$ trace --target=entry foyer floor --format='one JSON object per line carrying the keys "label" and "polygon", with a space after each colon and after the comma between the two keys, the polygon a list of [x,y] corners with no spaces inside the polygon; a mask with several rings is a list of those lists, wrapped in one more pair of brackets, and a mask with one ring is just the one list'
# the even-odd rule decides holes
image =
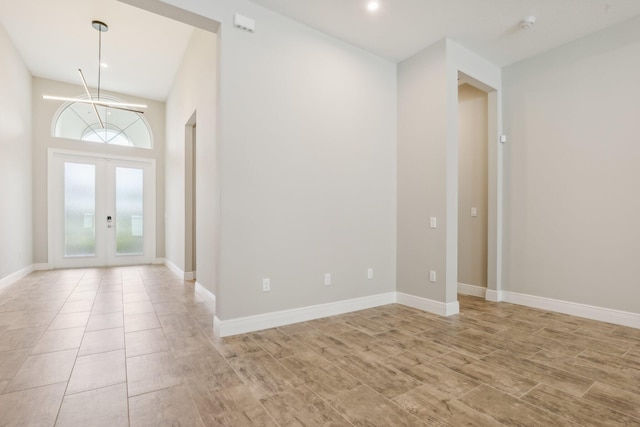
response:
{"label": "entry foyer floor", "polygon": [[628,328],[502,303],[497,304],[470,297],[461,297],[461,314],[445,319],[396,304],[224,339],[212,336],[212,304],[195,292],[193,283],[179,280],[165,267],[147,266],[126,268],[65,270],[34,273],[0,292],[0,426],[161,426],[289,426],[293,425],[380,426],[479,425],[562,426],[640,425],[640,330]]}

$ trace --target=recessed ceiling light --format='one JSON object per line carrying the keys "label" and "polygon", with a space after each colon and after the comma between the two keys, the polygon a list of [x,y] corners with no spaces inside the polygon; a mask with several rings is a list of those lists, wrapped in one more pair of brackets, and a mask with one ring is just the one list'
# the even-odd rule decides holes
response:
{"label": "recessed ceiling light", "polygon": [[108,64],[103,62],[102,64],[101,62],[101,67],[106,68],[108,68]]}
{"label": "recessed ceiling light", "polygon": [[374,12],[378,10],[380,6],[380,4],[378,1],[372,0],[367,4],[367,8],[370,12]]}
{"label": "recessed ceiling light", "polygon": [[520,21],[520,27],[523,29],[528,29],[532,28],[535,24],[537,20],[535,16],[528,16]]}

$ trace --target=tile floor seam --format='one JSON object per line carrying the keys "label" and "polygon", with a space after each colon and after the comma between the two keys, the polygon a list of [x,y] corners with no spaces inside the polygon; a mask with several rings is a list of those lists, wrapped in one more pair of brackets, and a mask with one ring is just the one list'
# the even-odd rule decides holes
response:
{"label": "tile floor seam", "polygon": [[200,411],[195,403],[194,394],[194,393],[190,385],[191,384],[185,383],[187,384],[183,384],[186,388],[188,391],[192,401],[193,402],[201,424],[201,426],[205,426],[204,420]]}
{"label": "tile floor seam", "polygon": [[[67,382],[69,381],[58,381],[56,382],[28,387],[15,390],[9,390],[5,389],[3,393],[0,394],[0,395],[4,394],[8,394],[21,392],[26,391],[37,389],[42,387],[46,387],[54,385],[62,384]],[[8,387],[9,383],[7,386]]]}
{"label": "tile floor seam", "polygon": [[[317,396],[329,407],[336,413],[341,416],[343,420],[344,420],[352,426],[355,427],[355,425],[345,416],[340,413],[337,408],[336,408],[328,401],[329,400],[324,398],[312,389],[309,387],[305,385],[309,390]],[[357,388],[361,386],[357,386],[356,388]]]}
{"label": "tile floor seam", "polygon": [[[421,421],[420,418],[415,415],[410,413],[411,412],[406,411],[398,405],[397,404],[393,399],[389,398],[386,397],[374,389],[370,386],[366,384],[363,384],[363,386],[368,388],[372,391],[377,394],[383,399],[387,401],[402,411],[407,413],[410,416],[420,421]],[[414,387],[416,388],[420,387],[418,386],[419,387]]]}
{"label": "tile floor seam", "polygon": [[[80,343],[80,345],[77,350],[73,365],[70,371],[69,376],[65,383],[65,387],[62,396],[54,421],[53,425],[55,426],[57,424],[61,409],[64,402],[64,399],[66,395],[71,378],[77,362],[78,358],[79,349],[81,345],[84,338],[84,334],[86,331],[86,325],[85,325],[83,334],[83,338]],[[75,290],[79,284],[82,278],[80,278],[72,290]],[[57,316],[64,306],[64,303],[56,315]],[[93,309],[93,301],[91,307]],[[95,302],[95,296],[93,300]],[[74,292],[72,291],[70,295]],[[69,296],[66,301],[68,301]],[[88,311],[91,313],[91,310]]]}
{"label": "tile floor seam", "polygon": [[126,397],[127,415],[127,425],[130,426],[131,424],[131,415],[130,400],[128,384],[129,384],[129,376],[127,360],[128,360],[127,353],[126,338],[126,334],[124,318],[124,287],[123,290],[122,298],[123,306],[123,326],[122,324],[124,347],[124,356],[125,386]]}
{"label": "tile floor seam", "polygon": [[[508,424],[503,423],[491,415],[485,412],[479,411],[476,412],[482,413],[487,416],[493,420],[498,424],[502,426],[508,426]],[[459,397],[452,396],[452,398],[461,404],[473,410],[476,410],[464,402],[461,400],[463,396],[459,396]],[[487,385],[481,383],[476,387],[472,390],[471,390],[467,393],[465,393],[465,395],[470,393],[474,390],[478,389],[479,388],[483,385]],[[447,425],[442,425],[445,427],[450,427]]]}
{"label": "tile floor seam", "polygon": [[480,388],[484,385],[486,385],[485,383],[481,382],[479,382],[478,385],[467,391],[458,396],[454,397],[458,400],[460,400],[465,396]]}
{"label": "tile floor seam", "polygon": [[578,397],[582,398],[586,398],[585,397],[588,393],[598,382],[599,381],[593,381],[593,383]]}
{"label": "tile floor seam", "polygon": [[[250,392],[254,398],[275,423],[275,424],[279,426],[281,425],[275,418],[271,412],[264,405],[261,399],[250,389]],[[276,359],[267,351],[259,344],[257,346],[267,355],[272,358],[275,362],[279,363],[282,367],[294,376],[300,378],[285,366],[280,363],[278,359]],[[244,379],[240,376],[235,368],[232,364],[228,361],[226,356],[222,355],[222,356],[233,371],[240,379],[244,383]],[[353,426],[352,423],[329,404],[332,409]],[[306,387],[313,393],[319,396],[322,400],[326,402],[322,397],[317,394],[314,390],[309,388],[306,384],[302,384]],[[303,343],[301,343],[294,338],[290,337],[292,339],[308,348],[308,351],[314,351],[311,349]],[[297,355],[290,355],[291,358]],[[242,357],[241,355],[236,357]]]}
{"label": "tile floor seam", "polygon": [[[65,382],[65,388],[59,405],[58,406],[56,416],[54,420],[54,426],[57,421],[64,399],[73,370],[77,361],[78,356],[79,346],[74,359],[73,365],[69,373],[69,378]],[[57,310],[56,314],[52,319],[47,325],[43,333],[39,339],[41,339],[44,334],[48,329],[53,322],[55,318],[59,315],[65,305],[79,284],[81,278],[79,278],[71,291],[61,306],[59,310]],[[26,358],[24,363],[22,364],[26,363]],[[93,301],[92,306],[93,308]],[[61,384],[62,382],[58,383]]]}
{"label": "tile floor seam", "polygon": [[[522,398],[511,395],[512,398],[520,402],[527,407],[536,409],[537,410],[541,410],[545,412],[554,416],[559,416],[556,414],[554,414],[546,409],[542,407],[535,405],[532,404],[522,399]],[[490,385],[485,383],[481,385],[483,385],[490,388],[499,393],[505,393]],[[492,415],[486,412],[484,413],[488,415],[495,419]],[[578,425],[580,424],[576,423],[574,424]],[[496,419],[499,423],[500,421]]]}
{"label": "tile floor seam", "polygon": [[[354,376],[348,372],[338,366],[333,362],[330,360],[326,359],[323,355],[319,354],[305,344],[299,341],[292,337],[292,339],[308,348],[308,351],[312,352],[320,357],[328,363],[335,369],[336,369],[359,383],[364,384],[364,383]],[[285,366],[285,369],[289,370],[295,377],[297,375],[296,374],[292,372]],[[358,354],[358,352],[354,352],[356,353],[349,353],[352,354]],[[297,355],[293,355],[290,357],[294,357]]]}
{"label": "tile floor seam", "polygon": [[[226,363],[225,367],[229,370],[229,374],[233,375],[240,380],[242,384],[255,385],[260,383],[249,382],[248,383],[238,375],[238,372],[230,362],[234,359],[233,355],[248,355],[252,354],[251,348],[259,349],[262,354],[266,354],[273,363],[276,363],[283,368],[283,372],[288,372],[285,376],[286,381],[292,381],[297,378],[294,383],[302,382],[303,386],[314,396],[319,398],[318,402],[324,402],[327,406],[327,410],[335,411],[345,418],[347,417],[339,412],[335,406],[328,404],[328,399],[335,399],[343,394],[329,395],[325,398],[320,395],[318,389],[313,389],[308,385],[303,375],[296,375],[292,365],[289,365],[283,362],[296,355],[300,355],[303,350],[311,352],[322,360],[322,365],[329,369],[338,369],[344,376],[356,381],[359,385],[350,390],[359,390],[365,387],[379,397],[385,402],[392,402],[399,411],[399,414],[409,415],[414,419],[420,419],[395,403],[394,399],[386,398],[382,393],[375,390],[369,385],[369,381],[362,382],[352,375],[338,367],[334,362],[334,358],[328,353],[319,353],[312,348],[309,344],[299,340],[300,337],[292,337],[305,330],[301,328],[285,329],[289,332],[280,331],[285,335],[292,339],[290,346],[286,340],[280,342],[277,335],[271,336],[268,341],[261,342],[255,341],[246,348],[242,340],[234,341],[230,341],[232,347],[226,347],[225,339],[217,338],[210,334],[209,324],[211,320],[211,309],[202,310],[198,304],[199,298],[194,300],[192,296],[193,292],[193,285],[183,281],[178,281],[170,279],[168,274],[165,274],[165,270],[154,269],[147,272],[141,269],[136,277],[140,277],[140,283],[144,289],[157,295],[158,303],[166,305],[161,306],[163,313],[168,310],[179,309],[186,319],[194,325],[189,326],[195,331],[206,336],[206,341],[204,338],[202,343],[206,342],[206,347],[193,347],[207,357],[208,354],[220,356],[220,362],[225,361]],[[533,344],[529,347],[533,353],[525,352],[523,358],[545,367],[570,374],[585,379],[588,388],[579,396],[568,393],[576,398],[581,399],[592,390],[594,386],[600,384],[604,386],[611,386],[619,389],[621,394],[622,402],[636,402],[639,397],[638,389],[628,380],[623,381],[625,373],[630,373],[635,372],[627,369],[635,369],[631,362],[627,368],[623,362],[629,362],[624,357],[628,355],[633,355],[635,350],[639,348],[638,344],[640,341],[631,341],[635,344],[622,343],[618,341],[612,341],[617,348],[612,353],[600,351],[606,341],[596,335],[607,328],[603,327],[594,328],[594,337],[574,333],[584,328],[578,327],[573,330],[573,325],[581,321],[580,319],[569,317],[550,317],[544,320],[545,326],[532,333],[527,327],[536,316],[541,316],[545,313],[526,309],[523,319],[523,328],[512,337],[508,336],[508,328],[504,330],[500,340],[511,339],[513,343],[517,343],[520,336],[525,333],[531,335],[536,334],[543,335],[543,330],[556,331],[562,332],[557,337],[558,340],[565,336],[569,339],[568,343],[570,348],[559,348],[560,353],[542,348],[538,347]],[[416,336],[424,333],[425,336],[417,338],[423,341],[436,345],[433,338],[429,338],[429,329],[433,333],[442,334],[442,336],[450,335],[454,337],[459,333],[463,331],[470,331],[471,335],[459,337],[463,343],[472,345],[476,342],[478,338],[487,337],[500,333],[499,331],[491,332],[495,329],[487,329],[483,323],[475,320],[485,314],[489,314],[493,313],[496,321],[499,316],[511,316],[510,324],[515,324],[518,320],[517,309],[508,304],[498,306],[488,305],[481,305],[485,301],[476,301],[472,299],[461,298],[461,303],[472,304],[468,310],[471,314],[461,321],[451,322],[442,321],[438,319],[428,319],[428,321],[434,321],[439,322],[436,328],[428,328],[416,333],[408,332],[407,336]],[[533,390],[547,384],[547,381],[541,381],[540,378],[544,378],[545,371],[541,370],[541,376],[536,375],[535,372],[530,375],[522,375],[515,365],[508,369],[482,359],[495,354],[499,351],[507,349],[504,346],[507,342],[495,345],[492,351],[488,348],[481,351],[482,347],[478,347],[478,353],[474,352],[473,346],[466,350],[462,348],[451,348],[446,341],[440,344],[442,350],[446,350],[446,353],[433,355],[430,351],[431,356],[425,359],[425,361],[434,361],[447,360],[443,358],[450,358],[454,352],[468,358],[488,364],[500,371],[504,371],[510,377],[505,377],[504,382],[514,375],[528,379],[536,383],[526,390],[522,391],[519,396],[509,393],[516,399],[528,405],[527,407],[532,408],[529,413],[534,414],[536,410],[544,419],[555,413],[542,406],[529,403],[524,400]],[[409,312],[401,310],[391,307],[386,313],[390,313],[388,317],[377,317],[386,312],[382,309],[364,310],[355,314],[352,323],[356,326],[367,319],[375,317],[386,331],[381,334],[402,328],[397,328],[399,320],[414,315]],[[23,297],[26,298],[33,296],[43,295],[41,303],[36,304],[32,307],[42,309],[47,307],[47,298],[51,298],[55,301],[55,295],[51,294],[47,286],[54,287],[55,274],[48,276],[49,280],[43,284],[42,291],[38,291],[38,281],[34,280],[27,290],[29,295],[24,294]],[[100,284],[96,289],[96,294],[91,304],[92,309],[89,313],[90,318],[93,313],[98,295],[108,295],[112,292],[99,292],[101,286],[112,287],[116,288],[118,283],[122,283],[119,295],[119,300],[124,305],[124,293],[127,289],[123,282],[125,280],[122,276],[122,270],[119,270],[120,279],[114,275],[109,279],[100,279]],[[395,357],[406,352],[414,352],[415,344],[405,347],[394,340],[392,340],[394,344],[386,350],[379,354],[371,355],[377,363],[386,364],[391,357]],[[75,278],[73,287],[68,293],[65,291],[67,298],[50,322],[46,325],[39,339],[46,333],[61,313],[65,304],[69,299],[74,298],[74,294],[85,279],[81,277]],[[257,405],[264,414],[264,421],[273,421],[275,425],[279,425],[275,415],[267,411],[266,400],[264,405],[252,390],[252,399],[260,403]],[[494,387],[491,378],[486,377],[487,382],[481,381],[478,385],[459,396],[458,400],[477,390],[482,386],[486,386],[501,393],[505,393],[505,391],[499,391],[504,388],[504,384],[500,383],[500,389]],[[600,353],[613,359],[603,359],[602,366],[598,365],[593,365],[587,360],[582,360],[577,357],[585,354],[594,356],[592,352]],[[326,328],[320,329],[318,328],[324,324],[315,324],[311,323],[306,326],[308,332],[312,330],[327,336],[332,336],[341,337],[339,332],[331,333],[325,333]],[[600,408],[604,408],[608,411],[620,412],[613,408],[616,406],[610,406],[604,403],[599,398],[594,400],[587,400],[588,404]],[[124,376],[125,389],[129,379],[129,374],[126,362],[129,358],[129,351],[126,344],[126,334],[124,350],[122,349],[125,361]],[[190,401],[193,405],[195,389],[189,383],[185,381],[185,377],[180,372],[180,382],[183,386],[187,386]],[[56,422],[61,414],[64,401],[67,397],[67,393],[70,380],[68,380],[64,386],[62,399],[57,408],[56,417]],[[640,336],[629,330],[620,328],[619,334],[628,337]],[[180,354],[175,353],[174,347],[170,345],[169,350],[174,360],[178,361],[183,357],[191,357],[187,355],[180,357],[176,357]],[[76,351],[71,372],[75,370],[79,357],[91,357],[89,356],[79,356],[79,346]],[[360,328],[349,325],[338,320],[342,324],[347,326],[353,331],[361,331],[364,335],[369,335],[369,333]],[[417,385],[409,391],[412,391],[428,383],[410,375],[415,380]],[[636,410],[628,410],[622,414],[638,420]],[[121,408],[128,411],[127,421],[131,422],[129,407],[130,398],[127,390],[126,394],[127,402],[126,408]],[[610,366],[605,363],[608,360],[621,360],[621,365]],[[363,353],[350,346],[346,351],[346,354],[358,354]],[[149,299],[155,318],[159,320],[159,316],[156,310],[156,305]],[[87,319],[87,323],[84,326],[84,331],[80,346],[83,344],[87,330],[89,319]],[[70,350],[59,349],[53,352],[41,353],[33,356],[69,351]],[[198,417],[200,417],[200,421],[204,422],[204,414],[196,407]],[[167,333],[165,327],[167,325],[160,324],[159,328],[164,336]],[[277,358],[277,356],[285,354],[290,349],[294,350],[290,356]],[[543,355],[545,353],[557,354],[545,361]],[[109,385],[88,390],[89,392],[113,386]],[[161,391],[174,387],[178,385],[171,385],[173,386],[163,387],[155,391]],[[571,364],[580,361],[580,366],[573,369]],[[350,418],[346,421],[352,426],[357,418],[353,418],[353,423]],[[616,374],[610,378],[606,376],[608,372]],[[153,393],[154,391],[149,391],[135,396],[141,396],[148,393]],[[500,307],[501,312],[493,311],[496,307]],[[23,348],[23,350],[36,348],[33,346]],[[387,338],[391,339],[397,337],[390,334]],[[129,288],[132,292],[134,287],[140,285],[136,284]],[[598,371],[588,371],[590,366]],[[109,353],[120,350],[112,350],[101,354]],[[603,389],[598,389],[598,394],[602,394]],[[336,352],[338,358],[345,357]],[[62,386],[62,382],[52,384]],[[50,386],[38,386],[32,388],[48,387]],[[485,350],[490,350],[489,353],[483,354]],[[122,328],[124,334],[125,328],[124,322]],[[21,368],[25,360],[19,363]],[[74,308],[80,308],[80,306],[73,305]],[[568,412],[566,420],[570,420]],[[81,392],[68,395],[74,396]],[[592,376],[602,381],[596,381]],[[55,329],[58,330],[64,330],[69,328]],[[119,327],[105,329],[119,329]],[[571,334],[571,337],[562,334]],[[175,304],[175,309],[170,306]],[[208,321],[206,315],[210,315]],[[397,355],[394,351],[400,351]],[[548,386],[557,390],[554,386]],[[439,420],[440,424],[445,421]],[[76,314],[74,313],[67,313],[70,315]],[[574,349],[579,352],[575,354]],[[346,391],[343,393],[350,393],[350,391]],[[339,397],[336,403],[340,402]],[[509,309],[509,313],[504,311]],[[386,323],[387,319],[391,323]],[[38,345],[38,340],[34,345]],[[558,358],[556,362],[553,358]],[[564,376],[558,372],[562,378]],[[588,373],[593,372],[593,376]],[[468,323],[459,323],[463,321]],[[455,343],[455,340],[449,342]],[[27,350],[28,353],[33,350]],[[629,415],[630,412],[635,415]],[[33,390],[28,388],[27,391]],[[202,312],[203,316],[199,316]],[[196,355],[196,359],[200,357]],[[211,378],[215,382],[215,378]],[[528,381],[525,385],[529,385]],[[564,415],[561,419],[565,419]],[[392,348],[397,349],[392,351]],[[165,313],[169,315],[172,313]],[[400,323],[405,321],[401,320]]]}
{"label": "tile floor seam", "polygon": [[[192,314],[187,311],[187,313],[191,319],[195,323],[198,330],[205,335],[206,339],[208,340],[212,347],[214,351],[219,353],[229,368],[233,371],[235,375],[239,376],[236,371],[223,354],[221,354],[215,346],[215,344],[208,334],[204,333],[199,323],[194,319]],[[203,417],[200,410],[196,404],[196,411],[204,427],[205,424]],[[191,396],[191,400],[195,402],[193,398],[193,393],[189,384],[185,384]],[[264,407],[260,401],[254,395],[254,397],[263,408],[269,416],[273,419],[273,417]],[[162,329],[164,335],[166,336],[166,331],[161,323],[160,329]],[[185,382],[181,375],[180,377],[181,383]],[[159,317],[155,310],[155,305],[154,308],[154,312],[159,319]],[[146,289],[148,284],[144,283]],[[171,352],[173,356],[173,349],[171,348]],[[127,399],[129,405],[129,400],[132,396]],[[274,422],[279,425],[275,420],[274,418]],[[172,346],[169,344],[170,347]],[[129,416],[130,418],[130,411]]]}
{"label": "tile floor seam", "polygon": [[536,381],[538,382],[527,390],[528,391],[523,392],[518,396],[513,396],[519,399],[521,399],[529,393],[534,389],[544,383],[540,381]]}
{"label": "tile floor seam", "polygon": [[[572,420],[562,413],[556,413],[549,410],[545,408],[526,401],[520,398],[518,399],[522,401],[522,402],[535,408],[540,409],[551,415],[559,417],[569,422],[578,426],[582,426],[584,425],[580,423],[573,420]],[[557,390],[555,387],[549,386],[547,386],[556,390]]]}

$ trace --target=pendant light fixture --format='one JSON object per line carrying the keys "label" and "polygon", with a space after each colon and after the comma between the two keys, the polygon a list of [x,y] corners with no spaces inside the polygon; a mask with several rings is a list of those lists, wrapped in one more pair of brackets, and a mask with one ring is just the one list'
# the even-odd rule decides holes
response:
{"label": "pendant light fixture", "polygon": [[101,128],[105,128],[104,124],[97,110],[98,106],[129,111],[134,112],[139,114],[143,114],[142,108],[148,107],[143,104],[136,104],[116,102],[101,99],[101,78],[102,58],[102,33],[108,31],[108,25],[102,21],[94,20],[91,26],[99,33],[98,48],[98,65],[97,88],[97,96],[94,98],[90,92],[83,73],[81,69],[78,69],[81,81],[88,99],[82,99],[47,95],[43,95],[43,99],[91,104],[95,113]]}

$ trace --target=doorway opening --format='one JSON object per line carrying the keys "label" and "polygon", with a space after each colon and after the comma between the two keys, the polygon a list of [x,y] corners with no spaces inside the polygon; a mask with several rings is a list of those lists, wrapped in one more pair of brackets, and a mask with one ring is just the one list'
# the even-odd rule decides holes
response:
{"label": "doorway opening", "polygon": [[185,143],[184,147],[185,151],[185,210],[185,280],[196,280],[197,276],[196,225],[196,211],[197,197],[196,184],[197,180],[196,157],[197,150],[196,146],[197,124],[195,111],[185,126]]}
{"label": "doorway opening", "polygon": [[[457,233],[456,248],[455,294],[466,294],[481,297],[491,301],[499,301],[501,292],[502,226],[502,152],[498,135],[501,124],[500,115],[499,90],[465,73],[458,71],[458,91],[457,142],[458,182],[455,189],[457,206],[455,225]],[[471,173],[471,178],[465,175]]]}
{"label": "doorway opening", "polygon": [[458,294],[471,295],[485,298],[487,285],[488,249],[488,100],[487,93],[461,80],[458,87],[458,125],[459,129],[458,150]]}

